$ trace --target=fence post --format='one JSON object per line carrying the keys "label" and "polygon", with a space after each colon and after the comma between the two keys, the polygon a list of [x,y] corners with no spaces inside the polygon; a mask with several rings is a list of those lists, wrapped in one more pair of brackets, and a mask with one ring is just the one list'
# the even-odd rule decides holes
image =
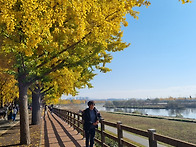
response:
{"label": "fence post", "polygon": [[70,110],[69,115],[69,122],[71,128],[72,126],[72,112]]}
{"label": "fence post", "polygon": [[78,134],[80,131],[79,132],[80,125],[80,121],[79,123],[80,119],[80,115],[78,113],[77,115],[77,120],[78,120],[77,124],[78,130]]}
{"label": "fence post", "polygon": [[73,127],[75,131],[76,128],[76,115],[74,111],[74,122]]}
{"label": "fence post", "polygon": [[154,129],[148,129],[149,145],[149,147],[157,147],[157,142],[154,138],[154,133],[157,131]]}
{"label": "fence post", "polygon": [[123,147],[122,142],[121,138],[122,139],[123,138],[122,127],[121,128],[122,122],[118,121],[117,124],[117,128],[118,142],[118,147]]}
{"label": "fence post", "polygon": [[61,119],[64,120],[64,111],[65,110],[61,109]]}
{"label": "fence post", "polygon": [[69,120],[69,125],[71,125],[71,112],[69,110],[69,116],[68,114]]}
{"label": "fence post", "polygon": [[66,117],[67,113],[65,109],[64,111],[64,119],[66,123],[67,121],[66,122]]}
{"label": "fence post", "polygon": [[58,115],[62,120],[62,109],[59,109],[59,113]]}
{"label": "fence post", "polygon": [[66,118],[66,112],[67,111],[63,110],[63,114],[62,114],[64,122],[65,120],[66,122],[65,116]]}
{"label": "fence post", "polygon": [[66,109],[66,121],[68,124],[68,111]]}
{"label": "fence post", "polygon": [[68,123],[70,126],[70,111],[68,111]]}
{"label": "fence post", "polygon": [[[82,131],[83,129],[82,134],[83,132],[83,140],[85,137],[85,131],[83,127]],[[82,118],[82,126],[84,126],[84,120]]]}
{"label": "fence post", "polygon": [[101,137],[102,147],[104,147],[105,139],[105,137],[104,132],[105,128],[103,120],[104,120],[102,117],[100,122],[101,124]]}

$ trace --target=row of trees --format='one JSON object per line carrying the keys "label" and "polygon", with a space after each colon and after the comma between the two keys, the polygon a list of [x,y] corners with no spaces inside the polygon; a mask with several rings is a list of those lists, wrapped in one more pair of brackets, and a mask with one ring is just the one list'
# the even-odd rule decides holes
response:
{"label": "row of trees", "polygon": [[196,106],[196,100],[195,98],[183,99],[174,99],[168,98],[162,99],[164,98],[158,99],[160,98],[156,98],[154,99],[132,99],[126,100],[110,101],[106,101],[105,106],[105,107],[114,108],[157,108],[176,109],[188,107],[191,108],[195,108]]}
{"label": "row of trees", "polygon": [[[77,89],[88,87],[91,88],[90,82],[95,75],[95,69],[105,73],[111,70],[106,67],[106,63],[110,63],[112,59],[111,52],[121,51],[130,45],[121,41],[122,36],[121,25],[127,26],[128,24],[125,17],[127,13],[136,18],[138,13],[131,8],[135,7],[139,7],[143,5],[148,6],[150,3],[144,0],[94,0],[96,1],[88,0],[31,0],[0,0],[0,72],[13,80],[5,80],[4,83],[14,86],[16,82],[17,87],[15,92],[9,91],[16,89],[10,87],[7,92],[3,90],[6,93],[11,93],[15,96],[4,96],[7,100],[12,97],[19,97],[20,121],[20,144],[30,144],[29,123],[27,104],[28,100],[28,90],[32,91],[32,98],[33,118],[35,118],[35,123],[39,123],[40,107],[41,100],[48,101],[58,98],[63,94],[77,95]],[[182,0],[183,4],[186,1]],[[11,81],[15,82],[12,85]]]}
{"label": "row of trees", "polygon": [[145,106],[155,107],[155,105],[156,105],[161,101],[158,99],[151,99],[153,100],[147,99],[146,100],[140,99],[136,99],[132,98],[132,99],[127,100],[107,101],[106,102],[104,106],[107,107],[112,107],[110,108],[115,107],[113,108],[118,107],[116,108],[124,107],[124,108],[128,107],[132,108],[137,107],[145,107],[143,106],[147,107]]}
{"label": "row of trees", "polygon": [[57,103],[58,104],[62,105],[75,104],[85,104],[86,102],[86,100],[79,100],[71,99],[73,100],[67,99],[69,100],[59,99]]}
{"label": "row of trees", "polygon": [[[86,99],[59,99],[58,102],[55,103],[61,105],[76,104],[88,104],[86,103],[90,100]],[[95,103],[98,104],[102,104],[106,102],[103,100],[98,100],[96,101],[95,99]]]}

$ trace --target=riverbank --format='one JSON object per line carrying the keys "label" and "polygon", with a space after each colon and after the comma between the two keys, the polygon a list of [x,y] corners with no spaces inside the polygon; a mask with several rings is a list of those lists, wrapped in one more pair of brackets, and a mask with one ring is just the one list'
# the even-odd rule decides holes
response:
{"label": "riverbank", "polygon": [[[129,108],[134,109],[167,109],[167,107],[162,105],[154,105],[152,106],[125,106],[127,107],[123,106],[117,106],[119,107],[111,106],[103,106],[107,109],[112,109],[110,108],[115,109],[124,108],[125,109]],[[180,109],[185,108],[183,107],[179,108],[177,109]]]}
{"label": "riverbank", "polygon": [[184,118],[172,117],[160,116],[148,115],[138,114],[132,113],[118,112],[107,112],[110,113],[116,114],[127,115],[132,116],[145,117],[149,118],[162,119],[170,120],[175,121],[187,122],[196,123],[196,119],[188,119]]}
{"label": "riverbank", "polygon": [[144,130],[152,129],[156,129],[156,132],[163,135],[178,139],[188,142],[196,144],[196,139],[195,141],[196,135],[196,123],[185,122],[179,121],[173,121],[165,119],[158,119],[146,117],[141,117],[130,115],[125,115],[113,113],[103,112],[101,112],[102,117],[107,121],[110,121],[115,122],[120,121],[125,125]]}

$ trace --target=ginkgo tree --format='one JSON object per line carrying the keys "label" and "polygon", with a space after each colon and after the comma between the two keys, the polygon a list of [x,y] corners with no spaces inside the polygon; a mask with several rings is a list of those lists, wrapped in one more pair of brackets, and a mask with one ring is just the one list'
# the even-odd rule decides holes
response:
{"label": "ginkgo tree", "polygon": [[6,104],[14,102],[17,98],[18,100],[18,88],[16,84],[16,80],[15,80],[13,75],[10,75],[6,73],[2,72],[0,72],[0,107],[4,107],[5,103]]}
{"label": "ginkgo tree", "polygon": [[[84,79],[86,73],[93,73],[95,69],[105,72],[110,71],[105,65],[111,62],[112,59],[111,52],[121,51],[129,45],[121,40],[123,34],[121,30],[122,24],[127,27],[126,16],[127,13],[136,18],[138,13],[131,8],[144,5],[148,6],[150,3],[144,0],[80,0],[0,0],[0,56],[8,57],[13,66],[5,71],[14,75],[18,83],[19,91],[20,123],[20,140],[21,144],[28,144],[30,143],[28,115],[27,108],[27,89],[36,81],[40,81],[45,78],[51,73],[62,70],[65,66],[69,71],[78,72],[77,70],[82,71]],[[83,84],[78,82],[78,85]]]}
{"label": "ginkgo tree", "polygon": [[[11,54],[7,54],[7,56],[0,54],[0,107],[4,107],[5,103],[6,104],[12,103],[19,98],[18,93],[18,88],[16,84],[17,82],[14,76],[9,74],[10,73],[6,72],[7,70],[11,68],[13,64],[9,59],[9,58],[13,56]],[[0,46],[1,48],[2,39],[0,36]]]}
{"label": "ginkgo tree", "polygon": [[[83,88],[87,85],[89,89],[93,86],[89,83],[91,79],[92,80],[95,75],[96,74],[90,73],[88,73],[83,70],[82,71],[78,69],[76,72],[76,70],[72,71],[74,68],[72,70],[68,70],[65,66],[62,70],[58,70],[55,72],[51,73],[45,78],[40,81],[36,81],[36,83],[32,84],[29,89],[32,91],[32,124],[36,125],[40,123],[40,103],[48,103],[49,98],[50,100],[54,99],[54,101],[58,101],[62,94],[66,94],[66,95],[70,94],[74,96],[77,94],[76,88],[78,89]],[[75,67],[75,69],[77,68],[79,67]],[[43,100],[44,97],[44,102]]]}

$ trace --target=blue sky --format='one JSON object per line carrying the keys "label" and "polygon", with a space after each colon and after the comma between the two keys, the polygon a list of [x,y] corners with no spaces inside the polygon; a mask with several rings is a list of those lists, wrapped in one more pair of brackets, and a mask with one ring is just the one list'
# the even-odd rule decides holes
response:
{"label": "blue sky", "polygon": [[186,4],[182,5],[178,0],[150,0],[151,4],[148,8],[144,7],[137,8],[136,10],[140,11],[139,17],[138,21],[127,15],[127,20],[130,26],[123,28],[124,32],[123,40],[132,44],[122,52],[113,53],[113,61],[108,65],[113,71],[105,74],[101,73],[98,74],[91,83],[93,84],[94,88],[92,89],[85,89],[79,90],[79,95],[76,97],[86,97],[99,99],[114,98],[144,98],[167,97],[171,96],[176,97],[190,97],[188,96],[196,97],[196,1],[194,1],[190,4]]}

